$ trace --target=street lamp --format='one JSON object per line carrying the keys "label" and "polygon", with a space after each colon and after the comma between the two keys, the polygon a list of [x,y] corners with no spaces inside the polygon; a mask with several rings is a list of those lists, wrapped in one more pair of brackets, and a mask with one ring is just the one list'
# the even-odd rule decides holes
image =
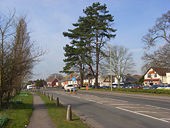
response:
{"label": "street lamp", "polygon": [[111,44],[110,46],[110,77],[111,89],[112,92],[112,74],[111,76],[112,72],[111,59]]}

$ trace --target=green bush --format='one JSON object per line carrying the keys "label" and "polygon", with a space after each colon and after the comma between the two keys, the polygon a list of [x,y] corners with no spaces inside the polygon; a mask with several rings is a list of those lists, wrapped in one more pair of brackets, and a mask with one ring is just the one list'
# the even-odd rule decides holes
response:
{"label": "green bush", "polygon": [[0,128],[1,128],[7,123],[8,119],[8,117],[6,116],[0,116]]}

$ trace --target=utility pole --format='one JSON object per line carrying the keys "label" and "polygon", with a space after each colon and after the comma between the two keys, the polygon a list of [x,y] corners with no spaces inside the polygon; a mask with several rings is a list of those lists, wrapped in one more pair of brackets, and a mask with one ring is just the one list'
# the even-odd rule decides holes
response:
{"label": "utility pole", "polygon": [[110,78],[111,90],[112,92],[112,70],[111,57],[111,44],[110,47]]}

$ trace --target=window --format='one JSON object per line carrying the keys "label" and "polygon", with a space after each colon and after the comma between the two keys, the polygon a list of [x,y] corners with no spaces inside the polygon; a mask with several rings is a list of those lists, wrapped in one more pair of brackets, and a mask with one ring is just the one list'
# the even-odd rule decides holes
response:
{"label": "window", "polygon": [[157,77],[157,73],[156,74],[155,72],[154,77]]}
{"label": "window", "polygon": [[148,78],[151,78],[151,74],[148,74]]}

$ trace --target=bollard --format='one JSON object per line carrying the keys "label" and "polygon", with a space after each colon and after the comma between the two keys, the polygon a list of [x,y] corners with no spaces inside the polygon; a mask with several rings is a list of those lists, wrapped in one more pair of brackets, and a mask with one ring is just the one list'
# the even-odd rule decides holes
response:
{"label": "bollard", "polygon": [[73,90],[73,94],[76,94],[76,92],[77,91]]}
{"label": "bollard", "polygon": [[56,107],[60,106],[59,105],[59,98],[57,96],[56,101]]}
{"label": "bollard", "polygon": [[86,86],[86,90],[88,91],[88,86]]}
{"label": "bollard", "polygon": [[72,114],[71,105],[68,105],[67,110],[66,120],[71,121],[72,119]]}
{"label": "bollard", "polygon": [[54,100],[53,99],[53,95],[50,96],[50,101]]}

